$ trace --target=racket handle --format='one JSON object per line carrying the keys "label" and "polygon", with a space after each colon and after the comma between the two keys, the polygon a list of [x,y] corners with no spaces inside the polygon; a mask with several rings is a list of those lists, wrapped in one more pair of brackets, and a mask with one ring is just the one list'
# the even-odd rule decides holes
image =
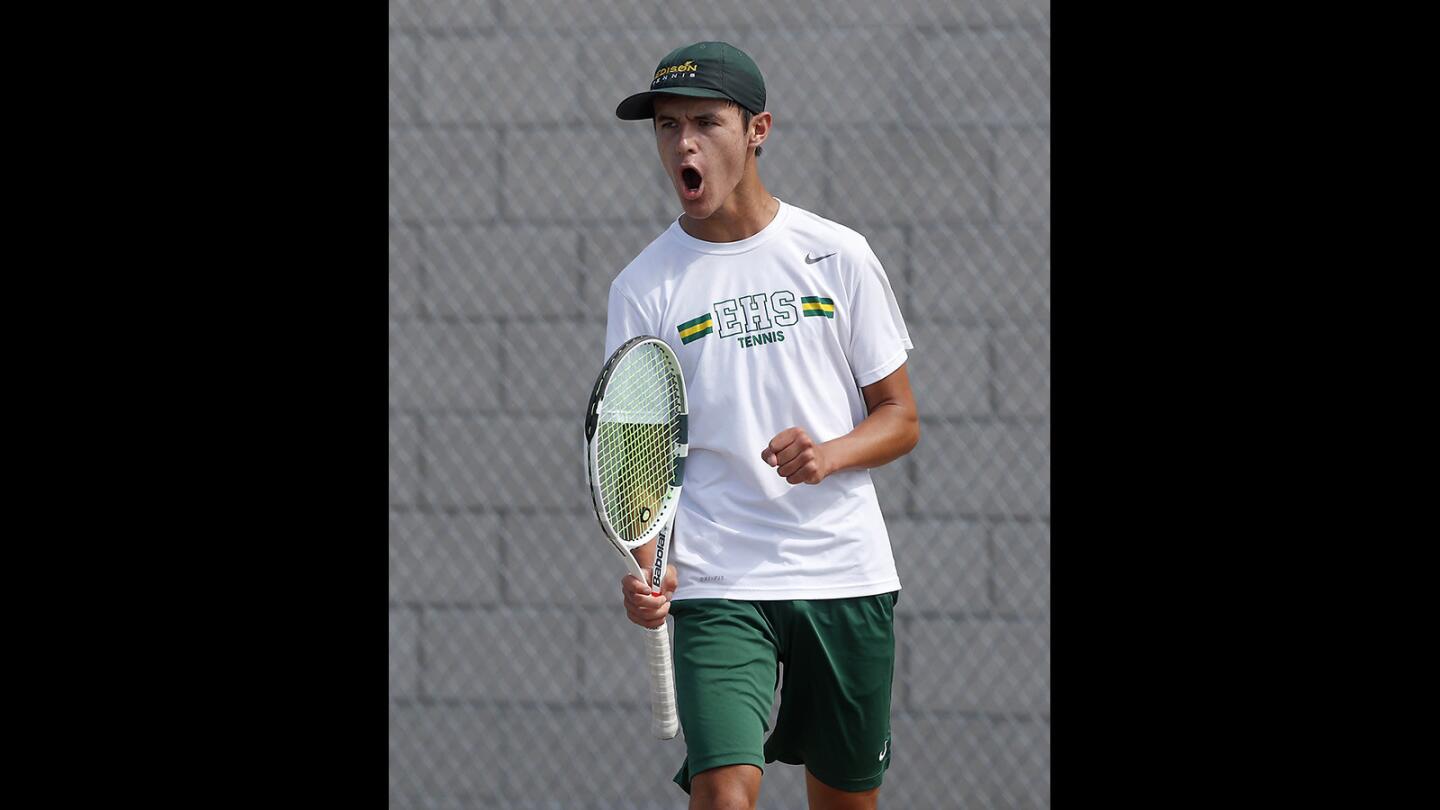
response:
{"label": "racket handle", "polygon": [[647,657],[651,683],[652,731],[657,738],[664,740],[672,739],[678,734],[679,728],[672,668],[672,658],[667,628],[663,625],[657,628],[643,628],[646,634]]}

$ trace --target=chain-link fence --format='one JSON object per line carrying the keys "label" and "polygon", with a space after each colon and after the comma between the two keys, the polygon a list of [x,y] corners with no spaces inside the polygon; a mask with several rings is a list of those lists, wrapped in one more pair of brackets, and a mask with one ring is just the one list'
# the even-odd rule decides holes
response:
{"label": "chain-link fence", "polygon": [[[615,120],[618,100],[646,87],[659,57],[680,44],[721,38],[752,54],[765,76],[775,125],[760,162],[761,177],[773,195],[864,233],[887,269],[916,345],[908,364],[922,419],[922,441],[913,453],[874,473],[904,589],[898,609],[892,757],[881,798],[885,807],[1049,807],[1049,615],[1049,0],[703,2],[688,4],[647,0],[390,0],[389,801],[394,808],[684,808],[686,796],[669,781],[683,757],[683,743],[650,738],[639,637],[619,606],[619,568],[591,513],[582,463],[581,415],[602,357],[606,292],[613,276],[679,213],[646,123]],[[804,807],[803,771],[776,763],[766,770],[761,807]]]}

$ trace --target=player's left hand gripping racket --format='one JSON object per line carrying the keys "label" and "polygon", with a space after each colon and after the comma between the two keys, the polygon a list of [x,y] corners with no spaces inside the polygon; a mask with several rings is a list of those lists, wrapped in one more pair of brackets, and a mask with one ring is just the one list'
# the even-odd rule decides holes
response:
{"label": "player's left hand gripping racket", "polygon": [[[688,445],[688,408],[683,374],[673,350],[659,337],[639,336],[624,343],[607,360],[592,391],[585,424],[588,476],[593,504],[602,529],[633,574],[650,585],[652,593],[660,594],[667,563],[667,540],[679,500]],[[679,732],[670,649],[666,626],[645,630],[651,684],[652,730],[661,739],[671,739]],[[646,544],[655,538],[655,559],[650,572],[644,572],[630,551]]]}

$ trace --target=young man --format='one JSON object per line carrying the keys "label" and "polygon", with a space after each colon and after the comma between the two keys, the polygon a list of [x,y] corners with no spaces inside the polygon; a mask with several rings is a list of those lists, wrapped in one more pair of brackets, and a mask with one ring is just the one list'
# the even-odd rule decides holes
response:
{"label": "young man", "polygon": [[[875,807],[883,775],[892,758],[889,713],[894,654],[893,609],[900,585],[869,470],[910,452],[918,440],[918,421],[905,366],[910,340],[885,272],[862,235],[770,196],[759,179],[757,158],[772,126],[760,72],[748,55],[723,42],[704,42],[676,49],[661,60],[649,90],[626,98],[616,110],[623,120],[652,120],[661,162],[684,209],[682,215],[615,278],[609,292],[606,356],[631,336],[661,335],[676,352],[686,376],[690,411],[689,452],[670,565],[661,595],[629,574],[621,584],[628,615],[638,625],[657,628],[674,615],[677,697],[687,756],[674,780],[691,795],[690,808],[754,808],[764,765],[773,761],[805,765],[811,810]],[[782,687],[776,730],[764,737],[776,686]],[[644,569],[653,561],[653,544],[635,552]]]}

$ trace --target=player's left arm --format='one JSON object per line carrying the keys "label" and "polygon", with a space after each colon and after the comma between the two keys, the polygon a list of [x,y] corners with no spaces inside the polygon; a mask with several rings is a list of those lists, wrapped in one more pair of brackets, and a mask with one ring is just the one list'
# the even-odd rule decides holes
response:
{"label": "player's left arm", "polygon": [[818,484],[832,473],[850,469],[866,469],[884,465],[910,452],[919,441],[919,420],[908,376],[907,365],[903,365],[884,378],[861,389],[868,411],[868,416],[848,434],[817,444],[802,427],[791,427],[778,433],[762,452],[762,459],[790,483]]}

